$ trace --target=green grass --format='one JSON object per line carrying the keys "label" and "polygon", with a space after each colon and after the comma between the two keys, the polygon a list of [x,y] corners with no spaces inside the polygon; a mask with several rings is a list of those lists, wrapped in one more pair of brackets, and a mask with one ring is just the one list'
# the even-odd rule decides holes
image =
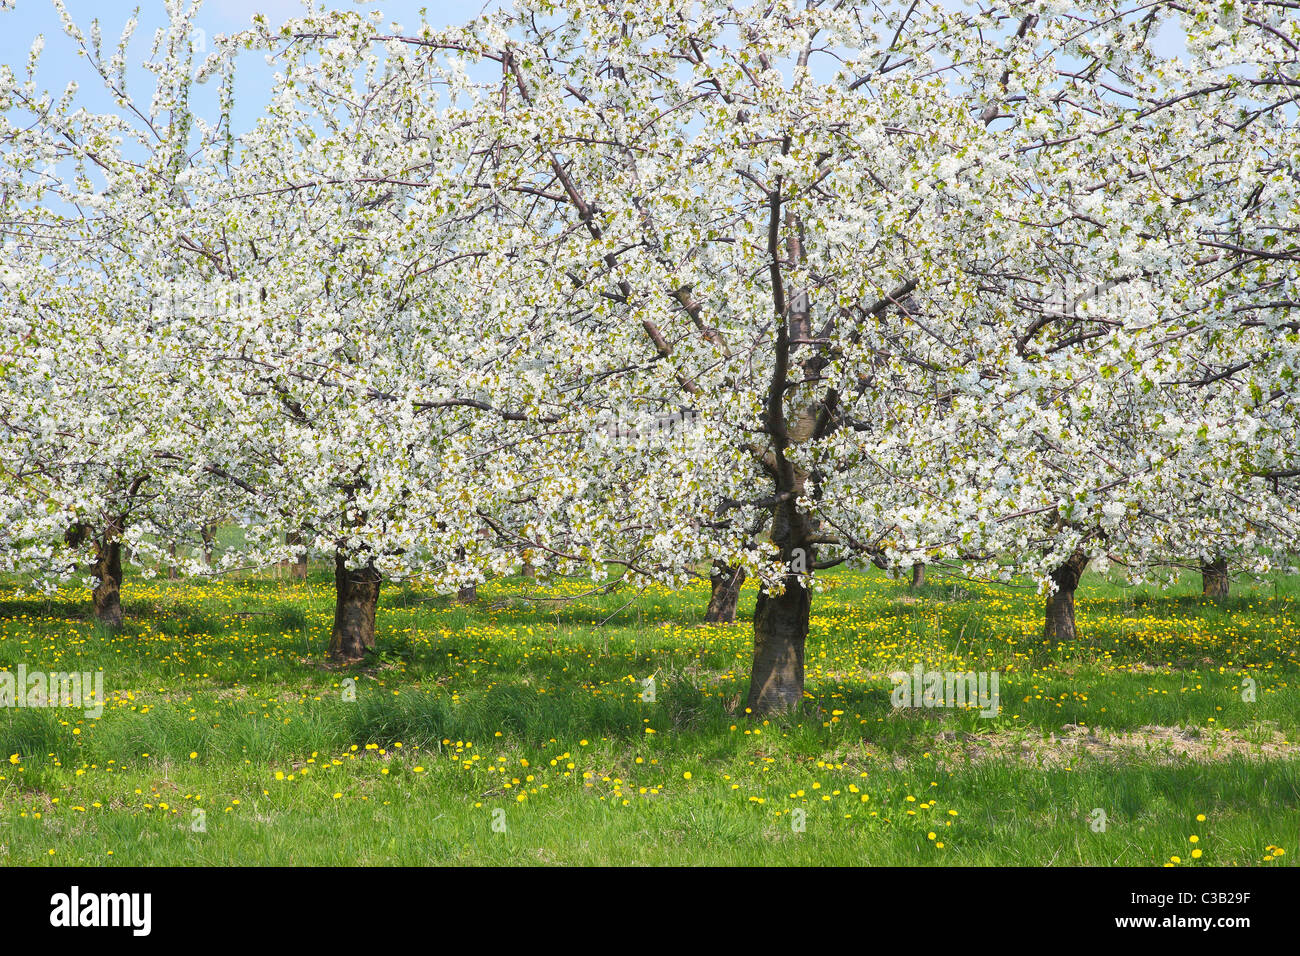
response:
{"label": "green grass", "polygon": [[[1089,574],[1079,595],[1080,640],[1071,646],[1042,642],[1040,599],[1029,589],[981,584],[933,570],[919,594],[880,573],[832,573],[814,602],[805,706],[796,714],[763,722],[744,714],[754,592],[747,587],[735,626],[702,627],[705,590],[579,596],[586,587],[569,582],[541,592],[514,578],[481,587],[478,605],[463,608],[413,583],[383,590],[377,653],[365,667],[335,671],[322,661],[332,610],[332,582],[319,570],[304,584],[251,575],[205,584],[128,579],[123,592],[128,625],[113,634],[88,621],[87,594],[73,590],[49,600],[0,590],[0,669],[103,671],[108,705],[97,721],[66,707],[0,709],[0,865],[602,863],[1063,865],[1070,864],[1290,865],[1300,848],[1300,581],[1234,582],[1235,597],[1217,606],[1201,600],[1194,574],[1164,593]],[[998,671],[1002,708],[991,720],[970,709],[893,709],[889,673],[917,665],[949,671]],[[654,701],[643,700],[643,678],[654,676]],[[1255,701],[1242,700],[1247,676],[1256,684]]]}

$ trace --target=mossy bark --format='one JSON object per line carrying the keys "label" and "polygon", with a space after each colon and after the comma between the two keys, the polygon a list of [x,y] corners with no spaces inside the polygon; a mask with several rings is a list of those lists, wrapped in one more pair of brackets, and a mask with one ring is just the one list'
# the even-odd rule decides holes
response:
{"label": "mossy bark", "polygon": [[746,576],[744,568],[737,568],[720,561],[714,561],[711,579],[711,594],[705,616],[705,623],[731,623],[735,621],[740,591]]}
{"label": "mossy bark", "polygon": [[1204,564],[1202,568],[1203,596],[1216,600],[1227,598],[1230,592],[1230,580],[1228,570],[1228,564],[1226,558],[1216,558],[1215,560]]}
{"label": "mossy bark", "polygon": [[347,567],[346,555],[338,552],[335,563],[336,604],[332,634],[328,652],[329,657],[336,662],[347,663],[360,661],[375,644],[377,606],[382,578],[371,563],[356,569]]}
{"label": "mossy bark", "polygon": [[1048,598],[1046,607],[1044,636],[1045,640],[1073,641],[1078,637],[1075,614],[1075,594],[1080,578],[1090,559],[1081,551],[1076,550],[1067,561],[1050,575],[1057,588]]}
{"label": "mossy bark", "polygon": [[792,499],[778,504],[773,513],[771,542],[779,548],[781,560],[788,570],[783,580],[784,588],[780,594],[759,593],[754,611],[754,654],[747,705],[755,716],[791,712],[802,702],[804,687],[805,647],[809,630],[810,594],[805,585],[808,573],[813,568],[813,549],[810,543],[811,531],[807,517],[799,512]]}

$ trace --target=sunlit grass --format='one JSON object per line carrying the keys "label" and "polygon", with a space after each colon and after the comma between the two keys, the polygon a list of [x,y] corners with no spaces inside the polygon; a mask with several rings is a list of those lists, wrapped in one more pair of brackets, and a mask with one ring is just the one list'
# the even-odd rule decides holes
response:
{"label": "sunlit grass", "polygon": [[[87,594],[73,590],[49,600],[0,590],[0,669],[104,671],[107,703],[101,720],[65,709],[0,709],[0,863],[764,863],[1153,864],[1290,864],[1300,835],[1298,589],[1295,580],[1235,583],[1235,597],[1217,606],[1201,600],[1195,575],[1165,593],[1089,575],[1079,594],[1080,641],[1070,646],[1042,642],[1040,600],[1031,590],[981,584],[933,569],[919,594],[878,572],[831,574],[815,600],[802,713],[762,722],[744,714],[754,591],[746,589],[737,625],[702,627],[706,589],[580,596],[590,585],[566,581],[543,589],[515,578],[481,587],[478,605],[463,608],[415,583],[385,588],[379,613],[380,646],[368,666],[340,671],[323,665],[334,592],[326,575],[298,584],[265,575],[202,583],[128,580],[123,593],[129,624],[119,633],[104,632],[87,619]],[[999,672],[1002,712],[990,720],[973,710],[892,708],[889,673],[919,664],[930,670]]]}

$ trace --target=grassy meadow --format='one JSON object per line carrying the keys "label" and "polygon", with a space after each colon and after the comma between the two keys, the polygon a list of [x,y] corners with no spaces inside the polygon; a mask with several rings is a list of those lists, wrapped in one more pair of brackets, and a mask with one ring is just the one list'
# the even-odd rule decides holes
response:
{"label": "grassy meadow", "polygon": [[[0,670],[103,671],[106,704],[99,720],[70,708],[0,708],[0,865],[455,864],[1292,865],[1300,843],[1300,580],[1234,581],[1234,596],[1217,606],[1201,599],[1199,576],[1187,573],[1173,589],[1135,588],[1089,573],[1079,591],[1079,643],[1043,643],[1040,599],[1031,589],[976,583],[932,568],[919,592],[877,571],[830,573],[814,599],[804,711],[780,719],[755,720],[744,713],[755,590],[747,584],[736,625],[703,626],[707,588],[585,595],[582,583],[503,580],[480,587],[478,603],[465,608],[414,583],[386,586],[380,599],[378,648],[367,665],[339,671],[324,663],[333,604],[332,579],[320,568],[304,584],[264,573],[202,583],[144,580],[131,568],[123,592],[128,624],[115,634],[90,622],[87,592],[20,596],[16,580],[0,581]],[[972,709],[894,709],[890,672],[925,669],[999,672],[1001,712],[989,719]]]}

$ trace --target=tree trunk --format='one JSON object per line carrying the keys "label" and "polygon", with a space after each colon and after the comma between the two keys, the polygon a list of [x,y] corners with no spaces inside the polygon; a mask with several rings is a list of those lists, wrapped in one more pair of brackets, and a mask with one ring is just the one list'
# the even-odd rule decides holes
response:
{"label": "tree trunk", "polygon": [[803,694],[805,648],[809,624],[810,602],[809,593],[793,575],[787,577],[785,591],[780,595],[770,595],[760,592],[757,599],[754,618],[755,647],[751,681],[747,704],[754,714],[763,715],[792,711],[801,702]]}
{"label": "tree trunk", "polygon": [[[292,578],[301,581],[306,579],[308,568],[308,555],[304,552],[291,562],[283,562],[284,566],[288,569]],[[291,546],[304,544],[304,537],[300,532],[286,532],[286,544]]]}
{"label": "tree trunk", "polygon": [[207,524],[200,526],[200,535],[202,542],[202,550],[205,563],[210,567],[213,563],[213,555],[216,529],[216,525]]}
{"label": "tree trunk", "polygon": [[1224,558],[1217,558],[1213,561],[1202,565],[1203,586],[1203,596],[1216,600],[1229,597],[1230,579],[1228,573],[1228,561]]}
{"label": "tree trunk", "polygon": [[335,581],[336,585],[336,606],[333,628],[328,653],[330,658],[339,662],[353,662],[361,660],[375,644],[376,613],[381,581],[378,571],[371,565],[349,570],[343,553],[336,553]]}
{"label": "tree trunk", "polygon": [[530,560],[525,560],[521,569],[521,574],[524,579],[529,580],[536,580],[537,575],[535,567]]}
{"label": "tree trunk", "polygon": [[118,628],[123,622],[123,614],[120,602],[120,591],[122,579],[121,544],[117,538],[115,529],[109,529],[95,541],[95,559],[90,572],[97,580],[92,596],[93,611],[97,622],[107,627]]}
{"label": "tree trunk", "polygon": [[735,621],[739,596],[746,574],[743,568],[737,568],[720,561],[713,561],[711,581],[711,595],[705,615],[705,624],[731,623]]}
{"label": "tree trunk", "polygon": [[[477,601],[477,586],[472,584],[459,587],[457,594],[457,602],[463,605],[472,604]],[[465,548],[461,547],[457,549],[457,559],[463,561],[466,556],[466,552]]]}
{"label": "tree trunk", "polygon": [[922,562],[912,565],[912,571],[911,590],[916,591],[925,584],[925,566]]}
{"label": "tree trunk", "polygon": [[747,705],[754,715],[763,715],[788,712],[796,708],[803,699],[805,646],[809,628],[810,592],[805,588],[806,575],[813,567],[813,549],[808,542],[810,531],[806,515],[800,515],[792,499],[777,504],[773,514],[771,540],[780,550],[780,558],[790,572],[785,575],[783,592],[776,596],[759,591],[754,614],[754,655]]}
{"label": "tree trunk", "polygon": [[1057,588],[1047,599],[1044,635],[1045,640],[1072,641],[1077,638],[1075,615],[1075,593],[1079,580],[1090,559],[1081,551],[1077,549],[1066,562],[1050,575]]}

